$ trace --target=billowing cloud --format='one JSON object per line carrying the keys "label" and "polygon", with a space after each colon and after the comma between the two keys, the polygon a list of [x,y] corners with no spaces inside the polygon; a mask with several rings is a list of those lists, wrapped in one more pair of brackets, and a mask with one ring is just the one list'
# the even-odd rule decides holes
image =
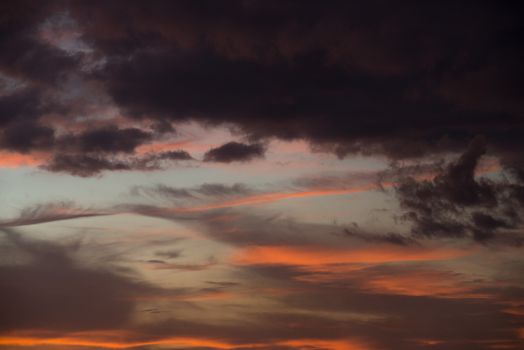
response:
{"label": "billowing cloud", "polygon": [[[292,1],[280,6],[234,1],[223,7],[178,3],[168,4],[161,2],[150,3],[146,12],[138,3],[120,2],[113,4],[65,4],[53,1],[29,14],[23,5],[3,5],[10,19],[3,24],[8,40],[4,41],[4,52],[10,52],[0,63],[1,73],[20,81],[25,87],[1,96],[2,125],[16,117],[26,125],[51,114],[58,120],[71,120],[78,113],[94,122],[113,119],[119,123],[118,131],[94,127],[84,133],[64,136],[79,148],[109,152],[129,152],[151,138],[174,137],[172,122],[197,121],[210,125],[228,125],[253,140],[275,137],[286,140],[306,140],[317,150],[334,152],[340,156],[352,153],[381,154],[397,159],[460,151],[478,134],[486,136],[493,153],[520,169],[520,156],[513,150],[521,148],[519,121],[521,93],[517,83],[521,75],[518,39],[520,21],[511,5],[485,3],[460,7],[451,4],[436,6],[410,2],[403,8],[331,1],[319,10],[315,3],[301,4]],[[231,142],[227,149],[218,148],[208,154],[207,160],[220,161],[248,160],[264,154],[258,142],[243,147]],[[5,147],[27,152],[45,145],[42,132],[35,143],[17,144],[4,141]],[[152,134],[129,125],[135,122],[149,123]],[[62,131],[59,122],[45,127]],[[276,19],[269,25],[263,20],[269,17]],[[4,140],[15,140],[14,136],[4,135]],[[212,14],[204,9],[214,7]],[[106,166],[108,170],[122,168]]]}
{"label": "billowing cloud", "polygon": [[[278,7],[260,3],[248,5],[239,0],[223,8],[216,8],[212,16],[197,5],[153,3],[147,15],[132,3],[122,9],[129,15],[116,22],[110,13],[123,11],[119,6],[74,6],[72,12],[95,47],[110,58],[100,77],[108,83],[109,91],[117,103],[135,117],[155,115],[174,120],[193,118],[214,123],[233,122],[252,136],[275,136],[285,139],[307,139],[324,149],[333,150],[342,155],[350,152],[381,153],[400,158],[453,149],[464,145],[476,134],[484,134],[500,148],[518,144],[517,137],[502,138],[503,133],[517,134],[508,127],[522,111],[518,106],[517,80],[505,78],[510,71],[518,75],[518,58],[521,54],[514,40],[498,41],[518,32],[518,19],[510,6],[484,4],[468,7],[421,5],[412,1],[403,8],[357,4],[334,1],[323,5],[320,12],[314,2],[306,5],[290,2]],[[131,42],[124,28],[131,26],[141,38]],[[134,53],[129,61],[118,59],[126,53]],[[279,18],[269,26],[262,18]],[[478,105],[467,101],[480,99],[485,103]],[[503,97],[493,90],[506,92]],[[124,19],[133,18],[132,24]]]}

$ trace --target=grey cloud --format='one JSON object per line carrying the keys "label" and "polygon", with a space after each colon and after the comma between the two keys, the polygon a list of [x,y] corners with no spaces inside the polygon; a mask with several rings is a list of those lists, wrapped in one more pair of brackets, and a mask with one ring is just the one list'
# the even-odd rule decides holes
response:
{"label": "grey cloud", "polygon": [[215,183],[205,183],[199,186],[187,188],[181,188],[169,186],[161,184],[149,187],[143,186],[136,186],[132,188],[131,193],[134,195],[144,195],[152,197],[163,198],[173,200],[193,200],[216,199],[231,197],[237,197],[251,194],[256,191],[241,183],[237,183],[230,185]]}
{"label": "grey cloud", "polygon": [[4,261],[0,267],[0,301],[3,311],[0,316],[0,331],[38,328],[56,330],[83,330],[120,327],[127,325],[134,310],[134,302],[130,299],[135,295],[156,292],[154,287],[108,270],[83,266],[73,259],[74,250],[70,247],[48,242],[30,240],[11,230],[2,229],[3,235],[2,246],[10,247],[10,255],[17,254],[28,255],[30,259],[29,263],[11,264]]}
{"label": "grey cloud", "polygon": [[107,210],[96,210],[78,207],[72,202],[51,202],[30,206],[22,209],[16,218],[0,221],[0,227],[11,227],[31,225],[43,223],[77,218],[99,216],[108,215],[112,213]]}
{"label": "grey cloud", "polygon": [[154,171],[163,169],[171,163],[179,161],[188,161],[193,159],[187,152],[179,150],[180,151],[173,151],[163,152],[155,154],[153,153],[142,156],[119,156],[94,153],[55,153],[51,160],[39,167],[45,170],[60,173],[67,173],[74,176],[87,177],[96,176],[105,171]]}
{"label": "grey cloud", "polygon": [[411,177],[405,178],[396,188],[396,193],[401,205],[405,210],[404,218],[413,223],[413,233],[420,236],[439,237],[471,237],[479,241],[484,241],[494,237],[498,232],[503,237],[502,231],[518,227],[522,219],[522,205],[515,197],[515,190],[522,186],[519,182],[497,181],[483,178],[477,179],[475,173],[479,160],[486,152],[486,143],[484,139],[478,137],[470,145],[467,151],[462,154],[456,161],[452,162],[442,169],[433,180],[418,181]]}
{"label": "grey cloud", "polygon": [[204,156],[204,161],[209,162],[219,162],[224,163],[237,162],[245,162],[264,157],[265,151],[265,147],[261,144],[245,144],[237,142],[230,142],[209,150]]}
{"label": "grey cloud", "polygon": [[115,126],[110,126],[102,128],[87,130],[77,135],[72,135],[63,137],[59,141],[62,149],[79,151],[81,153],[89,152],[106,153],[104,152],[115,153],[121,152],[126,153],[132,153],[136,147],[152,139],[152,135],[142,130],[135,128],[125,128],[121,129]]}

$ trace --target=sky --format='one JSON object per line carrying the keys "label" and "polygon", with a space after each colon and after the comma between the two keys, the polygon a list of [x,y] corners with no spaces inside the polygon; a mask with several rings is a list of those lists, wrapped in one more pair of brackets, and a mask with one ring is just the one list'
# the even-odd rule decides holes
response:
{"label": "sky", "polygon": [[524,24],[521,7],[510,1],[360,1],[220,0],[125,1],[9,0],[0,2],[0,350],[176,350],[457,350],[524,349],[524,160]]}

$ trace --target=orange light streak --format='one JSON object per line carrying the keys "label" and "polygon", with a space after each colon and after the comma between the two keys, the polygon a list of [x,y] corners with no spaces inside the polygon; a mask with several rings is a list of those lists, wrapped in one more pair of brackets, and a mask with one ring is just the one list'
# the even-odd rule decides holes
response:
{"label": "orange light streak", "polygon": [[346,340],[329,340],[307,339],[303,339],[299,340],[292,340],[280,342],[279,341],[278,345],[290,346],[299,349],[308,349],[317,348],[333,350],[366,350],[371,348],[360,343]]}
{"label": "orange light streak", "polygon": [[220,349],[234,349],[234,346],[228,343],[216,340],[199,338],[181,337],[176,337],[147,341],[141,341],[119,342],[107,340],[92,340],[71,336],[51,338],[25,337],[0,337],[0,345],[17,346],[42,346],[46,345],[65,346],[92,347],[97,347],[111,349],[127,349],[142,346],[160,345],[179,346],[202,347],[210,347]]}
{"label": "orange light streak", "polygon": [[[294,192],[278,192],[259,194],[245,197],[233,200],[199,206],[183,208],[177,208],[176,212],[191,212],[206,211],[216,209],[235,207],[249,205],[261,204],[279,201],[288,199],[323,196],[340,195],[364,192],[379,188],[377,184],[368,184],[360,187],[337,189],[316,189]],[[394,184],[389,182],[381,185],[385,187],[390,187]]]}
{"label": "orange light streak", "polygon": [[[127,349],[144,346],[180,346],[193,348],[204,347],[219,349],[232,350],[240,348],[252,348],[254,349],[273,345],[280,346],[290,346],[297,349],[309,349],[312,347],[318,347],[329,350],[370,350],[370,348],[360,343],[347,340],[330,340],[310,339],[288,340],[265,343],[235,344],[213,339],[185,337],[174,337],[145,341],[126,341],[94,340],[86,339],[99,336],[105,334],[101,334],[84,332],[62,337],[52,337],[8,336],[0,337],[0,345],[5,346],[15,346],[19,347],[32,346],[56,346],[95,347],[107,349]],[[122,340],[122,334],[115,334],[114,336]]]}
{"label": "orange light streak", "polygon": [[373,277],[366,281],[366,288],[372,291],[381,293],[414,296],[429,296],[449,299],[456,298],[472,298],[487,299],[492,296],[486,293],[475,292],[475,286],[471,282],[463,281],[457,276],[450,273],[435,271],[413,271],[401,274],[385,275],[377,277]]}
{"label": "orange light streak", "polygon": [[375,247],[358,250],[354,249],[331,249],[315,247],[294,247],[270,246],[258,247],[243,248],[233,259],[234,263],[240,265],[254,265],[261,264],[268,265],[272,264],[279,265],[310,266],[317,266],[333,264],[365,263],[370,264],[397,262],[420,261],[447,260],[466,256],[472,254],[472,252],[458,249],[445,249],[390,247]]}

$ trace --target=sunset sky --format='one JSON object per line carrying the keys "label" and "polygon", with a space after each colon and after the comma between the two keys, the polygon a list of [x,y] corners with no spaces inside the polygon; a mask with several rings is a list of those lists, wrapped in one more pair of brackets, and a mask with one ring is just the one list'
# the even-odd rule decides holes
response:
{"label": "sunset sky", "polygon": [[290,1],[286,0],[58,1],[0,0],[0,350],[103,350],[108,349],[183,350],[457,350],[524,349],[524,16],[516,1]]}

